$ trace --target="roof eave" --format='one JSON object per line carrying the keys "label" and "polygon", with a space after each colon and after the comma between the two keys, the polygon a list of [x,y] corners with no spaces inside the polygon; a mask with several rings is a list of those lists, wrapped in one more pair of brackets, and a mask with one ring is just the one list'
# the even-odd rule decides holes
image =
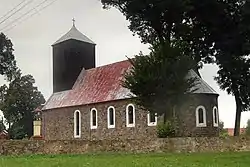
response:
{"label": "roof eave", "polygon": [[194,93],[196,92],[192,93],[193,94],[204,94],[211,95],[215,95],[219,96],[219,94],[217,93],[206,93],[208,92],[202,93]]}
{"label": "roof eave", "polygon": [[78,40],[78,39],[71,38],[63,41],[57,41],[51,45],[53,47],[54,46],[62,43],[70,40],[74,40],[87,43],[89,44],[96,45],[94,42],[90,42]]}

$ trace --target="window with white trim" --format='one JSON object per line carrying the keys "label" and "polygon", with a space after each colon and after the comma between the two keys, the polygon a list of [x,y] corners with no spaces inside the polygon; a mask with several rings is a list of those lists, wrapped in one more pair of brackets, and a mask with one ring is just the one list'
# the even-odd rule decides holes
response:
{"label": "window with white trim", "polygon": [[126,123],[127,127],[135,127],[135,108],[133,104],[129,104],[128,106],[127,104],[126,111]]}
{"label": "window with white trim", "polygon": [[91,129],[97,129],[97,109],[93,108],[92,107],[90,114],[90,125]]}
{"label": "window with white trim", "polygon": [[196,126],[199,127],[204,127],[208,126],[206,124],[206,111],[204,106],[198,106],[196,109]]}
{"label": "window with white trim", "polygon": [[81,114],[79,110],[76,110],[74,113],[74,137],[76,138],[80,138],[81,136]]}
{"label": "window with white trim", "polygon": [[108,124],[108,128],[115,128],[115,108],[112,106],[110,106],[107,111],[107,116]]}
{"label": "window with white trim", "polygon": [[157,124],[157,113],[149,112],[148,112],[147,116],[148,122],[148,126],[156,126]]}
{"label": "window with white trim", "polygon": [[219,125],[218,112],[218,110],[216,106],[214,106],[213,109],[213,123],[214,127],[218,127]]}

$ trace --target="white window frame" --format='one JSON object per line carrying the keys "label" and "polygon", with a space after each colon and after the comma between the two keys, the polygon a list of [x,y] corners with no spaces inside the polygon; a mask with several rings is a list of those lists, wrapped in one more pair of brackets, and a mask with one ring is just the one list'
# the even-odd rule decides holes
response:
{"label": "white window frame", "polygon": [[[109,106],[111,107],[108,107],[107,112],[107,117],[108,129],[113,128],[115,128],[115,114],[116,116],[115,112],[115,108],[113,106]],[[109,111],[112,107],[113,111],[113,120],[114,118],[113,122],[114,120],[114,125],[110,125],[110,111]]]}
{"label": "white window frame", "polygon": [[[215,105],[213,108],[213,125],[214,127],[218,127],[219,125],[218,111],[218,109]],[[217,122],[216,124],[215,120],[215,111],[214,111],[216,108]]]}
{"label": "white window frame", "polygon": [[[92,108],[90,112],[90,128],[93,129],[97,129],[98,121],[98,112],[96,108]],[[97,125],[93,126],[93,113],[94,109],[96,112],[96,124]]]}
{"label": "white window frame", "polygon": [[156,126],[157,124],[157,113],[155,113],[155,122],[150,122],[150,111],[148,111],[147,118],[148,122],[148,126]]}
{"label": "white window frame", "polygon": [[[126,126],[129,127],[135,127],[135,106],[132,104],[128,104],[126,107]],[[129,124],[129,116],[128,112],[129,110],[128,109],[131,105],[133,108],[133,123],[131,124]]]}
{"label": "white window frame", "polygon": [[[80,138],[81,136],[81,112],[79,110],[75,110],[74,115],[74,138]],[[77,119],[76,121],[76,114],[79,113],[79,135],[77,135],[77,130],[76,132],[77,128],[77,124],[76,126]]]}
{"label": "white window frame", "polygon": [[[207,124],[206,121],[207,123],[206,116],[206,110],[204,106],[198,106],[196,109],[196,127],[206,127],[207,125]],[[203,111],[203,117],[204,123],[199,123],[199,109],[202,109]]]}

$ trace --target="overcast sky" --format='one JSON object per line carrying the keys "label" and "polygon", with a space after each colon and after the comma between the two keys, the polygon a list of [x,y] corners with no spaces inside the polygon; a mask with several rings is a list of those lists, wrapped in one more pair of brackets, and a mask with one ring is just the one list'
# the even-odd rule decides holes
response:
{"label": "overcast sky", "polygon": [[[32,9],[44,1],[45,0],[25,0],[28,5],[4,22],[0,24],[0,31],[2,31],[12,40],[15,51],[14,53],[18,64],[24,74],[29,74],[33,75],[36,81],[36,84],[47,100],[52,92],[52,49],[51,45],[71,28],[72,24],[72,18],[75,18],[76,22],[76,26],[80,31],[91,39],[97,44],[96,49],[96,62],[97,66],[108,64],[118,61],[125,60],[127,56],[131,57],[141,51],[148,54],[148,46],[140,43],[140,39],[136,36],[133,36],[127,27],[129,24],[121,13],[115,9],[107,10],[102,9],[102,6],[99,0],[58,0],[46,8],[39,10],[55,0],[48,0],[41,6],[32,11]],[[235,106],[234,97],[227,95],[227,93],[220,90],[213,78],[217,72],[217,67],[214,65],[206,65],[201,71],[202,78],[219,93],[219,105],[220,119],[224,121],[226,127],[234,127],[235,111]],[[0,11],[0,18],[7,12],[9,11],[23,0],[1,0]],[[242,114],[241,127],[245,126],[248,118],[250,118],[250,112]],[[39,12],[32,17],[28,17],[36,12],[37,10]],[[4,79],[0,79],[0,84],[4,83]],[[22,19],[18,20],[22,15],[26,15]],[[32,13],[26,14],[30,9]]]}

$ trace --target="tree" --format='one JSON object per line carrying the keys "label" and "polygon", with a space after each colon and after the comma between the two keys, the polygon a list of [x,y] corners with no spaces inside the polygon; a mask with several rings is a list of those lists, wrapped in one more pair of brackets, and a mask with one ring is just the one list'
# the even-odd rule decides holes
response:
{"label": "tree", "polygon": [[219,121],[219,129],[220,135],[228,134],[227,133],[227,132],[224,128],[224,122],[223,121]]}
{"label": "tree", "polygon": [[250,135],[250,119],[248,119],[247,124],[246,130],[245,133],[246,135]]}
{"label": "tree", "polygon": [[[249,5],[250,5],[249,1],[242,1],[233,0],[229,1],[226,1],[223,7],[224,16],[227,18],[227,21],[220,21],[224,24],[217,25],[215,21],[209,21],[213,24],[209,27],[205,25],[207,28],[215,42],[214,47],[216,51],[216,62],[219,67],[218,76],[214,77],[222,90],[226,90],[228,94],[232,94],[235,98],[236,106],[236,115],[235,122],[234,135],[237,136],[240,134],[240,126],[241,112],[249,110],[250,104],[250,90],[249,77],[250,73],[249,69],[250,65],[250,62],[247,57],[250,53],[250,45],[249,41],[250,37],[250,31],[249,27],[250,23],[249,16]],[[211,28],[216,27],[218,28]]]}
{"label": "tree", "polygon": [[[250,54],[250,31],[249,27],[250,23],[249,16],[250,18],[249,8],[250,10],[250,5],[249,1],[229,0],[230,1],[217,0],[214,7],[211,15],[206,14],[211,10],[204,5],[200,9],[199,21],[197,22],[200,27],[210,33],[209,38],[213,42],[213,46],[215,53],[216,62],[219,67],[218,75],[215,78],[217,82],[222,90],[226,90],[228,94],[232,94],[235,98],[236,106],[236,115],[235,122],[234,135],[237,136],[240,134],[240,126],[241,112],[249,110],[250,102],[250,90],[249,79],[250,70],[249,72],[250,62],[246,56]],[[210,17],[214,15],[218,17]],[[213,2],[211,0],[210,4]]]}
{"label": "tree", "polygon": [[[229,61],[225,61],[220,63],[219,66],[218,76],[214,78],[220,86],[221,90],[226,90],[228,94],[233,94],[235,98],[236,106],[236,112],[235,125],[234,134],[238,136],[240,133],[240,128],[241,112],[246,111],[249,109],[250,105],[250,70],[250,64],[249,60],[246,59],[241,57],[237,57],[235,56],[233,60]],[[226,59],[227,60],[229,59],[229,55]]]}
{"label": "tree", "polygon": [[4,124],[3,118],[0,118],[0,132],[1,132],[6,129],[5,125]]}
{"label": "tree", "polygon": [[[249,109],[249,95],[250,89],[248,79],[242,79],[239,83],[238,78],[248,76],[249,70],[245,67],[249,66],[246,57],[250,52],[250,1],[248,0],[205,0],[201,1],[197,0],[150,0],[146,1],[142,0],[101,0],[105,8],[112,6],[121,11],[130,23],[129,28],[132,32],[140,36],[143,42],[153,44],[158,43],[163,44],[166,40],[171,44],[180,46],[185,54],[191,56],[199,66],[197,67],[202,67],[202,63],[211,63],[216,62],[220,68],[219,75],[216,79],[222,89],[235,96],[236,105],[235,134],[239,136],[241,112]],[[243,63],[245,72],[238,65]]]}
{"label": "tree", "polygon": [[123,86],[131,90],[132,97],[136,96],[135,101],[138,105],[150,111],[159,115],[164,115],[164,124],[172,113],[174,106],[178,105],[185,98],[194,90],[195,82],[197,78],[187,77],[189,71],[195,67],[194,61],[188,56],[184,56],[179,48],[169,46],[167,43],[165,46],[160,45],[155,47],[151,49],[150,55],[145,55],[145,56],[141,54],[133,59],[129,59],[132,65],[132,68],[129,72],[125,73],[125,79],[123,82]]}
{"label": "tree", "polygon": [[219,121],[219,128],[220,132],[223,132],[224,128],[224,122],[223,121]]}
{"label": "tree", "polygon": [[4,75],[8,81],[11,81],[13,78],[13,76],[17,69],[16,64],[16,62],[13,53],[14,50],[13,47],[11,40],[6,37],[3,33],[0,33],[0,75]]}
{"label": "tree", "polygon": [[199,66],[200,67],[202,66],[201,61],[208,63],[214,62],[213,61],[212,55],[214,55],[213,45],[213,41],[208,38],[209,34],[201,27],[200,20],[196,18],[203,11],[199,10],[205,5],[210,10],[208,13],[215,12],[210,9],[212,8],[216,0],[212,0],[210,1],[206,0],[202,1],[192,0],[150,0],[146,1],[142,0],[102,0],[103,8],[113,7],[117,8],[126,18],[130,22],[129,29],[135,34],[139,35],[143,43],[148,43],[153,45],[159,43],[163,45],[167,41],[171,44],[175,43],[176,41],[183,46],[181,47],[186,49],[185,54],[192,56]]}
{"label": "tree", "polygon": [[9,128],[8,131],[10,135],[11,138],[16,139],[20,139],[26,136],[30,137],[33,133],[33,120],[34,116],[32,112],[36,107],[45,102],[45,100],[43,96],[40,91],[38,91],[37,87],[34,86],[35,81],[33,77],[31,75],[27,75],[21,76],[20,74],[20,76],[16,78],[11,82],[10,83],[7,89],[5,88],[8,86],[5,86],[1,104],[0,108],[3,112],[6,119],[8,123]]}

